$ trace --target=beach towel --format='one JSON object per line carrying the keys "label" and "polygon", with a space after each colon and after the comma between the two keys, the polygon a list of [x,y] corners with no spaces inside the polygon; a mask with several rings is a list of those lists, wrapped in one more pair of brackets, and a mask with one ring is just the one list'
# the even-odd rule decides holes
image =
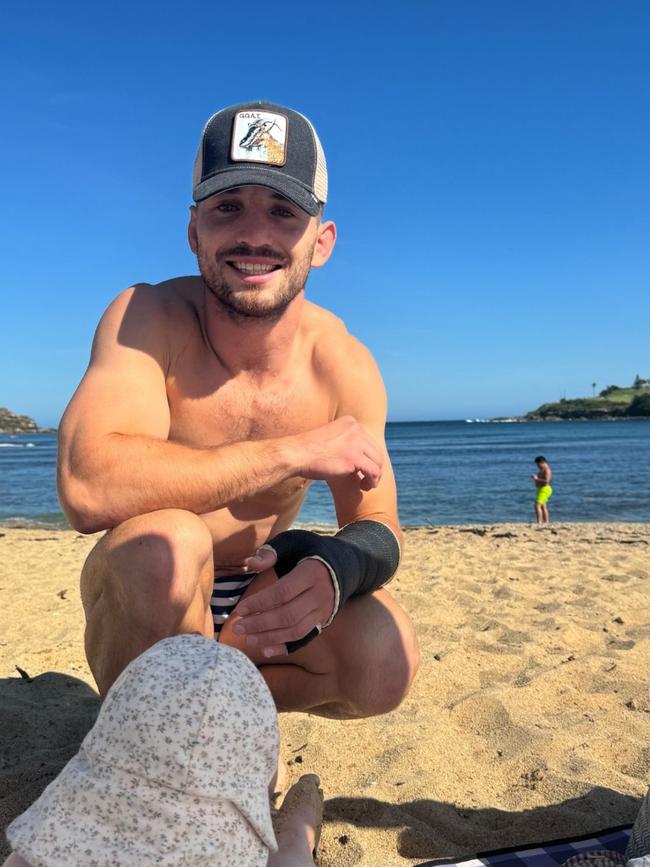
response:
{"label": "beach towel", "polygon": [[576,838],[567,838],[531,846],[506,848],[478,854],[472,858],[455,862],[438,859],[423,862],[416,867],[558,867],[573,856],[593,850],[608,850],[625,854],[633,825],[624,825]]}

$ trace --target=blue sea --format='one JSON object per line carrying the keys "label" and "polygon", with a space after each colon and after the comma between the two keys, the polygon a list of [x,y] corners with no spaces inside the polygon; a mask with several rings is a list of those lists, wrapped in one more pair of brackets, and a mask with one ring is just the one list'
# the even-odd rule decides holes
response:
{"label": "blue sea", "polygon": [[[542,453],[554,469],[553,494],[549,504],[552,520],[568,522],[650,522],[650,421],[632,421],[598,421],[542,423],[440,422],[390,423],[387,428],[387,441],[398,484],[400,518],[404,526],[528,522],[533,516],[534,485],[530,477],[536,469],[532,459]],[[67,527],[58,505],[55,484],[56,434],[0,435],[0,524],[7,526]],[[335,517],[328,488],[324,483],[313,483],[299,518],[300,523],[335,524]]]}

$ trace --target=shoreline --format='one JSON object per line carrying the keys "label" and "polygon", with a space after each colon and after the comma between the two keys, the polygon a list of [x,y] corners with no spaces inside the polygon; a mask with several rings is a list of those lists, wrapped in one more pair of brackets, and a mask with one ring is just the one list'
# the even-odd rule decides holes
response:
{"label": "shoreline", "polygon": [[[470,532],[475,528],[487,531],[507,527],[539,529],[545,531],[585,526],[590,527],[596,526],[645,527],[650,526],[650,517],[647,521],[595,520],[573,521],[553,521],[547,526],[537,528],[532,520],[493,522],[481,522],[450,524],[437,524],[429,522],[420,524],[401,524],[403,532],[438,530],[462,530]],[[58,533],[63,532],[73,533],[83,538],[99,534],[82,534],[67,524],[51,523],[19,517],[0,518],[0,530],[10,531],[19,530],[39,530]],[[336,532],[339,526],[334,523],[325,523],[309,521],[297,521],[291,526],[297,529],[304,529],[327,532]]]}
{"label": "shoreline", "polygon": [[489,419],[465,419],[466,422],[472,423],[479,423],[483,422],[492,423],[536,423],[579,422],[592,422],[596,421],[615,422],[632,422],[637,421],[646,422],[650,421],[650,416],[599,415],[591,416],[581,416],[570,417],[554,416],[529,418],[523,417],[506,417],[502,418],[498,417]]}
{"label": "shoreline", "polygon": [[[525,415],[500,416],[496,417],[463,417],[455,419],[436,419],[396,420],[388,419],[386,423],[392,425],[478,423],[515,423],[571,421],[650,421],[650,416],[635,416],[608,414],[600,415],[590,415],[562,416],[551,415],[543,417],[529,417]],[[8,436],[8,437],[39,434],[58,434],[58,427],[40,427],[33,429],[18,429],[14,430],[0,429],[0,436]]]}

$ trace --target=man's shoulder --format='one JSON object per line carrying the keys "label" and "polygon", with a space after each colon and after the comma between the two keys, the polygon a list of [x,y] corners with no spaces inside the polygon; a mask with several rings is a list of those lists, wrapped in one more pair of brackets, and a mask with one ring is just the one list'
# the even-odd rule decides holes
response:
{"label": "man's shoulder", "polygon": [[121,334],[161,335],[170,331],[177,335],[196,327],[197,317],[199,313],[202,284],[200,278],[188,277],[178,277],[155,284],[145,283],[136,283],[125,289],[115,297],[103,315],[102,322],[111,329],[118,328]]}
{"label": "man's shoulder", "polygon": [[343,320],[327,310],[311,304],[309,308],[308,324],[311,334],[313,368],[316,373],[332,390],[336,397],[338,403],[347,405],[352,397],[354,403],[358,402],[362,391],[369,396],[375,396],[383,391],[383,385],[377,365],[369,349],[358,339],[349,332]]}
{"label": "man's shoulder", "polygon": [[141,283],[134,284],[118,294],[105,311],[98,327],[94,345],[107,347],[119,344],[166,357],[195,334],[200,315],[199,311],[202,283],[199,278],[181,277],[155,284]]}
{"label": "man's shoulder", "polygon": [[371,354],[361,341],[351,334],[343,320],[330,311],[324,308],[309,302],[307,306],[305,320],[308,332],[313,343],[314,362],[319,367],[331,369],[341,367],[349,369],[350,365],[359,364],[363,365],[373,363]]}
{"label": "man's shoulder", "polygon": [[117,303],[123,306],[135,305],[144,309],[149,308],[152,312],[157,311],[160,316],[176,315],[182,311],[197,308],[202,290],[202,280],[197,277],[186,276],[173,278],[156,284],[150,283],[136,283],[121,292],[113,303]]}

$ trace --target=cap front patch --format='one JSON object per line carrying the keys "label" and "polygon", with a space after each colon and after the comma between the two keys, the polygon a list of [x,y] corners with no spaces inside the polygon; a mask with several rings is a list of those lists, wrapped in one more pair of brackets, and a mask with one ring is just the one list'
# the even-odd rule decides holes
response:
{"label": "cap front patch", "polygon": [[280,166],[286,163],[287,119],[284,115],[251,109],[238,112],[234,119],[231,146],[231,160],[236,161],[251,161]]}

